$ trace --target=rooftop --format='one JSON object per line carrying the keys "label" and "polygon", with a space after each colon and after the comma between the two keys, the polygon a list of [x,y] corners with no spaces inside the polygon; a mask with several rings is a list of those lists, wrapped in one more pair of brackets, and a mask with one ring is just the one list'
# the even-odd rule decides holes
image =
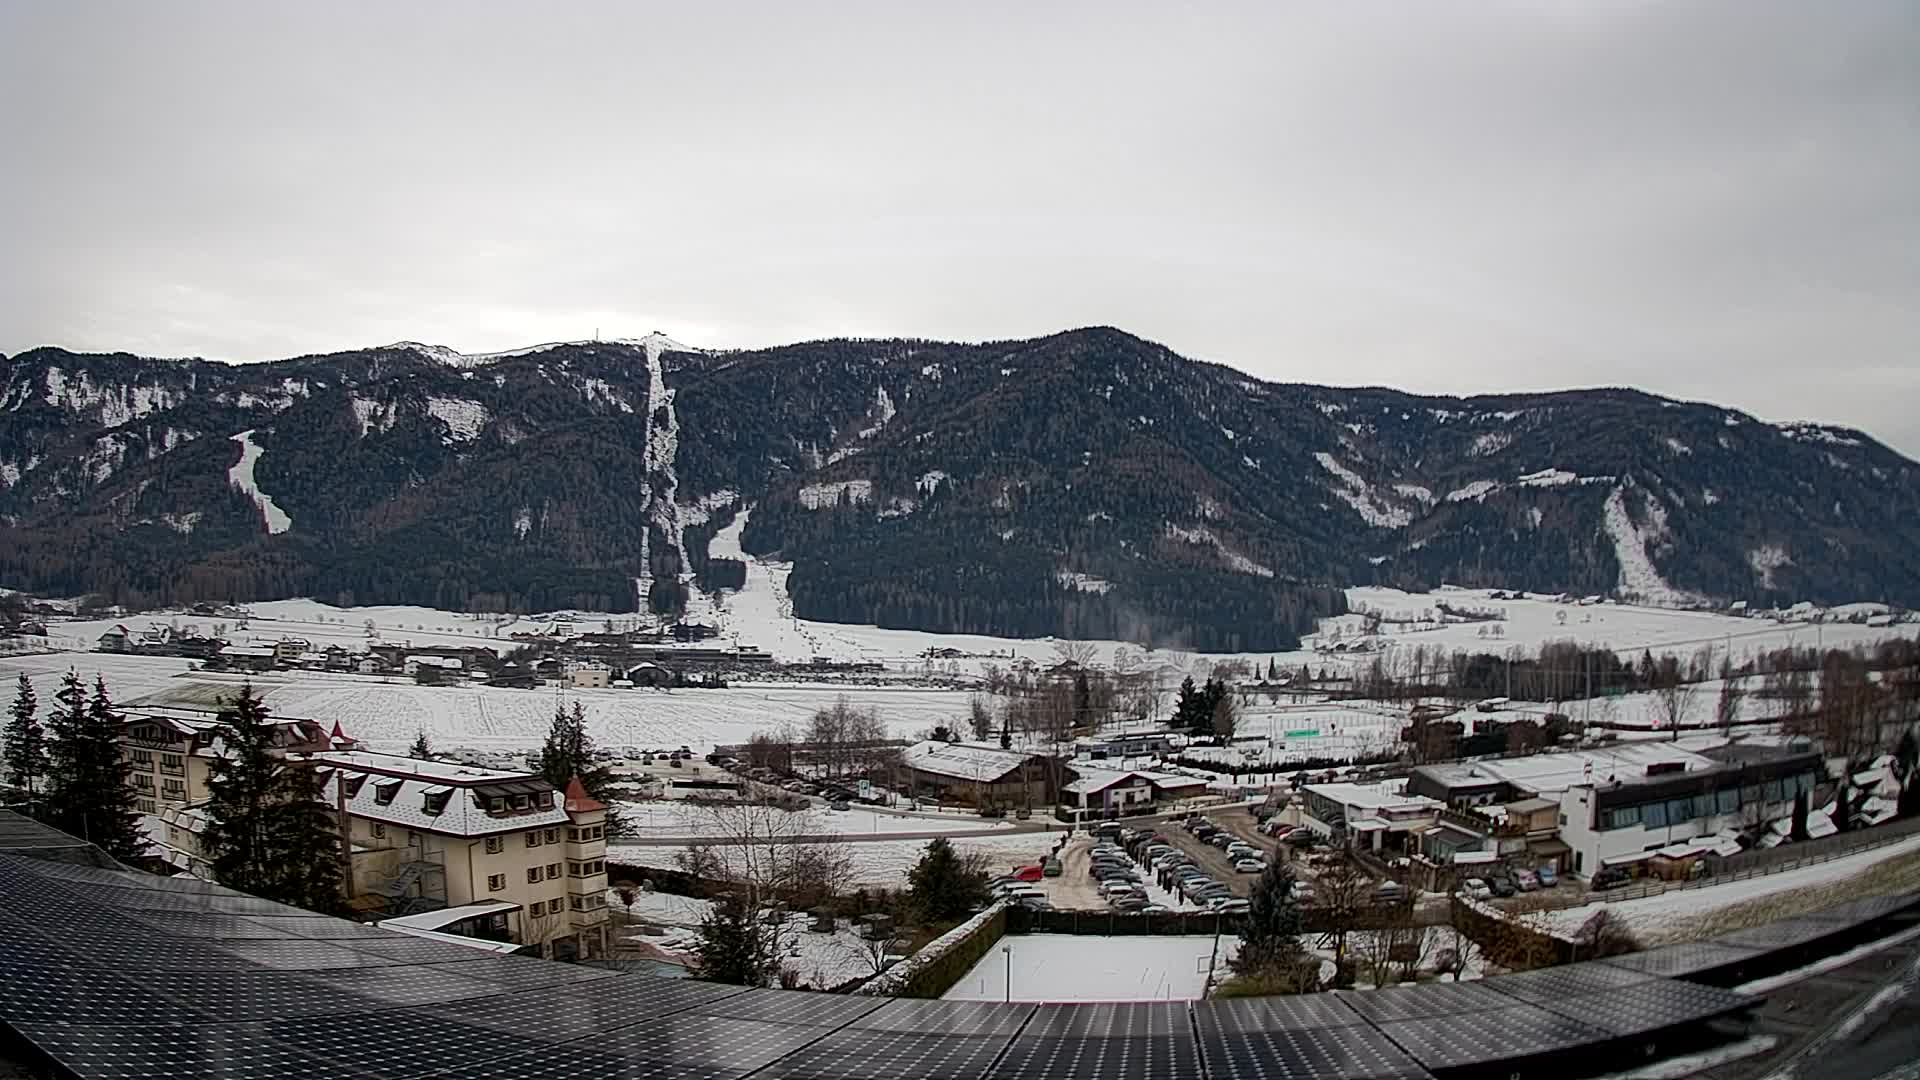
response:
{"label": "rooftop", "polygon": [[1441,806],[1438,801],[1421,796],[1404,794],[1402,781],[1386,781],[1381,783],[1364,784],[1344,782],[1306,785],[1304,789],[1349,807],[1379,810],[1435,809]]}
{"label": "rooftop", "polygon": [[917,770],[962,779],[980,781],[994,781],[1024,765],[1033,756],[1021,752],[975,745],[952,744],[929,740],[907,748],[902,752],[902,764]]}
{"label": "rooftop", "polygon": [[446,762],[364,751],[337,750],[318,753],[313,756],[316,764],[332,764],[362,772],[406,778],[429,779],[439,783],[469,786],[504,781],[530,779],[533,774],[522,771],[507,771],[454,762]]}
{"label": "rooftop", "polygon": [[1678,772],[1692,772],[1717,768],[1720,763],[1704,755],[1662,742],[1636,742],[1614,747],[1422,766],[1417,771],[1451,788],[1503,783],[1530,793],[1556,793],[1583,784],[1630,783],[1645,779],[1650,765],[1679,765]]}

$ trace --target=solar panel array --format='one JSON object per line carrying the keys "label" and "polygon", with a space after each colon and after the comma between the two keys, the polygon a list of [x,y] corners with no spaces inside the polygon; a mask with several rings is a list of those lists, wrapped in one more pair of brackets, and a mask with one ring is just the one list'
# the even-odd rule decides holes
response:
{"label": "solar panel array", "polygon": [[1482,981],[1370,992],[1179,1003],[1044,1005],[905,1000],[737,987],[549,963],[410,937],[291,909],[206,883],[0,852],[0,1021],[73,1076],[178,1076],[427,1076],[771,1078],[845,1080],[884,1077],[1129,1080],[1264,1080],[1340,1076],[1398,1080],[1599,1044],[1742,1009],[1752,1000],[1622,964],[1592,963]]}

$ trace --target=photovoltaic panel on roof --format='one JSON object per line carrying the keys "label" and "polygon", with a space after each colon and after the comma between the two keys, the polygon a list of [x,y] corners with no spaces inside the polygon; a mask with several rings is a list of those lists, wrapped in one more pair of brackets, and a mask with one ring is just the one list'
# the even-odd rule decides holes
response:
{"label": "photovoltaic panel on roof", "polygon": [[1022,1036],[1070,1037],[1079,1038],[1114,1036],[1163,1036],[1183,1034],[1190,1038],[1192,1030],[1186,1003],[1146,1002],[1065,1005],[1059,1004],[1039,1005]]}
{"label": "photovoltaic panel on roof", "polygon": [[849,1028],[926,1034],[973,1035],[1014,1034],[1024,1026],[1036,1009],[1033,1004],[971,1001],[949,1001],[902,998],[886,1000],[881,1008],[858,1017],[849,1024]]}
{"label": "photovoltaic panel on roof", "polygon": [[1370,1025],[1362,1023],[1338,1027],[1273,1029],[1212,1036],[1203,1040],[1202,1048],[1208,1075],[1216,1080],[1319,1080],[1324,1077],[1365,1077],[1371,1080],[1423,1080],[1431,1074],[1385,1035]]}
{"label": "photovoltaic panel on roof", "polygon": [[1717,943],[1766,950],[1783,949],[1812,942],[1838,932],[1833,924],[1811,919],[1795,918],[1726,934],[1712,940]]}
{"label": "photovoltaic panel on roof", "polygon": [[92,1078],[209,1077],[236,1080],[272,1080],[289,1077],[314,1078],[346,1075],[345,1070],[288,1044],[264,1036],[257,1024],[153,1024],[134,1027],[63,1024],[22,1024],[15,1029],[34,1046],[78,1076]]}
{"label": "photovoltaic panel on roof", "polygon": [[1340,992],[1336,995],[1357,1014],[1372,1022],[1385,1022],[1435,1017],[1464,1016],[1512,1005],[1513,1001],[1486,984],[1492,979],[1461,983],[1436,983],[1407,988],[1397,988],[1360,992]]}
{"label": "photovoltaic panel on roof", "polygon": [[756,989],[744,994],[730,996],[698,1007],[692,1011],[703,1015],[765,1021],[771,1023],[840,1026],[875,1010],[885,1003],[885,998],[770,989]]}
{"label": "photovoltaic panel on roof", "polygon": [[1543,1004],[1551,1011],[1616,1036],[1629,1036],[1733,1013],[1756,1004],[1756,999],[1716,988],[1669,980],[1654,980]]}
{"label": "photovoltaic panel on roof", "polygon": [[948,1035],[850,1028],[834,1033],[771,1064],[761,1076],[781,1080],[887,1080],[910,1077],[920,1080],[976,1080],[985,1075],[1011,1040],[1008,1034],[978,1035]]}
{"label": "photovoltaic panel on roof", "polygon": [[1762,955],[1760,950],[1710,942],[1690,942],[1661,947],[1606,959],[1605,963],[1667,978],[1682,978],[1739,964]]}
{"label": "photovoltaic panel on roof", "polygon": [[1023,1034],[1013,1040],[990,1075],[998,1080],[1054,1080],[1067,1076],[1101,1080],[1185,1080],[1203,1077],[1196,1040],[1189,1034],[1185,1036],[1164,1036],[1048,1037]]}
{"label": "photovoltaic panel on roof", "polygon": [[1648,981],[1654,977],[1643,972],[1598,962],[1589,962],[1534,970],[1485,981],[1489,987],[1506,996],[1531,1004],[1540,1004]]}
{"label": "photovoltaic panel on roof", "polygon": [[1222,1032],[1265,1031],[1346,1026],[1365,1022],[1336,994],[1311,994],[1305,995],[1241,998],[1194,1002],[1193,1015],[1198,1031],[1203,1035]]}
{"label": "photovoltaic panel on roof", "polygon": [[1520,1004],[1467,1017],[1441,1016],[1380,1024],[1378,1028],[1425,1068],[1434,1071],[1540,1055],[1603,1042],[1613,1037],[1608,1032],[1532,1005]]}

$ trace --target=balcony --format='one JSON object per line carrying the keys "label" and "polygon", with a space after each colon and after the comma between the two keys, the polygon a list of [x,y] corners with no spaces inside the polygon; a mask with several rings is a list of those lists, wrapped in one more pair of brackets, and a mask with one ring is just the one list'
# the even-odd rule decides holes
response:
{"label": "balcony", "polygon": [[162,775],[183,777],[185,773],[183,764],[176,764],[170,765],[163,762],[159,767],[159,771]]}

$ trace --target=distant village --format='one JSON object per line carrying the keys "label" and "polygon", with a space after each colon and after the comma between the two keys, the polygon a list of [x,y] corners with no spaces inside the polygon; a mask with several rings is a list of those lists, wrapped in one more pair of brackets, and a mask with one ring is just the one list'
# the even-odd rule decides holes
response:
{"label": "distant village", "polygon": [[[730,646],[713,643],[715,628],[687,622],[656,630],[573,632],[570,620],[561,620],[551,632],[512,634],[514,645],[503,654],[486,645],[423,644],[384,641],[370,635],[363,649],[335,643],[318,643],[291,634],[270,642],[238,644],[228,640],[226,623],[216,622],[208,633],[193,624],[153,623],[137,628],[118,622],[99,635],[93,647],[103,653],[180,657],[201,662],[205,670],[250,672],[303,671],[411,677],[426,685],[449,685],[465,682],[524,689],[557,684],[576,689],[701,686],[722,687],[725,673],[774,667],[773,654],[749,645]],[[221,611],[207,605],[195,615],[236,618],[235,629],[245,632],[245,613]],[[801,669],[828,668],[847,670],[871,665],[835,665],[822,660]]]}

